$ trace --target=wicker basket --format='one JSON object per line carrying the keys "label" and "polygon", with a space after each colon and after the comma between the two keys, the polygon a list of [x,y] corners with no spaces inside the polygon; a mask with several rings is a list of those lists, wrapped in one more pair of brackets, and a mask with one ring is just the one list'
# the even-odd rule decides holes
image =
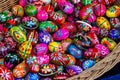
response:
{"label": "wicker basket", "polygon": [[[104,73],[108,71],[112,68],[119,62],[120,62],[120,43],[118,43],[118,44],[110,54],[106,57],[94,65],[93,67],[86,70],[81,73],[80,74],[67,79],[68,80],[93,80],[99,77],[104,74]],[[4,0],[0,1],[0,12],[3,10],[8,10],[13,6],[18,3],[19,0]],[[120,0],[115,0],[115,4],[118,5],[120,5]]]}

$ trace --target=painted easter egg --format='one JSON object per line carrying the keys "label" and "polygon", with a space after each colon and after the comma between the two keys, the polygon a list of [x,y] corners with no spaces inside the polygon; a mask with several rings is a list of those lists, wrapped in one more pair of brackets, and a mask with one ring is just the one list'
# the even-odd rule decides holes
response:
{"label": "painted easter egg", "polygon": [[16,53],[8,53],[4,58],[4,65],[8,68],[10,69],[15,67],[15,66],[19,64],[20,60],[20,58],[18,54]]}
{"label": "painted easter egg", "polygon": [[105,28],[101,28],[99,34],[100,37],[107,37],[109,34],[109,30],[108,30]]}
{"label": "painted easter egg", "polygon": [[103,16],[106,12],[106,6],[103,4],[98,4],[94,6],[94,13],[98,16]]}
{"label": "painted easter egg", "polygon": [[59,27],[64,28],[69,29],[67,30],[71,33],[70,34],[76,33],[77,29],[74,23],[66,22],[64,23]]}
{"label": "painted easter egg", "polygon": [[28,68],[24,60],[23,62],[19,64],[13,69],[13,73],[14,77],[19,78],[21,78],[25,76],[28,72]]}
{"label": "painted easter egg", "polygon": [[116,29],[112,29],[110,32],[110,38],[116,40],[120,39],[120,30]]}
{"label": "painted easter egg", "polygon": [[3,66],[0,66],[0,78],[2,78],[2,80],[14,80],[14,78],[12,72],[7,68]]}
{"label": "painted easter egg", "polygon": [[19,0],[19,5],[23,7],[26,5],[27,1],[25,0]]}
{"label": "painted easter egg", "polygon": [[39,30],[44,30],[49,32],[52,33],[58,30],[58,27],[54,22],[50,21],[43,21],[45,22],[41,22],[39,25]]}
{"label": "painted easter egg", "polygon": [[106,37],[101,40],[101,44],[105,45],[109,50],[113,50],[117,44],[115,41],[109,38]]}
{"label": "painted easter egg", "polygon": [[22,18],[22,25],[27,29],[36,29],[38,26],[38,20],[34,17],[30,17],[26,16]]}
{"label": "painted easter egg", "polygon": [[60,79],[64,80],[68,78],[69,78],[69,74],[67,73],[60,73],[57,75],[55,75],[53,79],[56,80],[62,80]]}
{"label": "painted easter egg", "polygon": [[29,16],[35,16],[37,13],[37,8],[33,5],[27,5],[25,11],[25,13]]}
{"label": "painted easter egg", "polygon": [[69,31],[67,29],[63,28],[61,29],[60,29],[53,34],[53,39],[57,41],[60,41],[68,38],[69,36]]}
{"label": "painted easter egg", "polygon": [[35,0],[32,2],[33,6],[34,4],[37,9],[37,11],[41,10],[44,4],[43,3],[41,0]]}
{"label": "painted easter egg", "polygon": [[107,5],[113,4],[115,0],[97,0],[98,2],[99,3]]}
{"label": "painted easter egg", "polygon": [[87,6],[83,6],[81,10],[79,12],[79,18],[84,20],[88,18],[88,17],[92,15],[90,14],[93,14],[93,10],[91,5],[85,5]]}
{"label": "painted easter egg", "polygon": [[47,44],[43,43],[39,43],[41,44],[36,44],[34,48],[33,49],[32,54],[36,54],[34,55],[39,56],[47,53],[48,52],[48,48]]}
{"label": "painted easter egg", "polygon": [[92,15],[88,17],[87,20],[92,23],[96,21],[96,15],[94,14],[90,14]]}
{"label": "painted easter egg", "polygon": [[100,28],[95,26],[93,26],[90,31],[91,32],[97,34],[95,35],[99,35],[100,31]]}
{"label": "painted easter egg", "polygon": [[2,45],[0,45],[0,58],[4,58],[5,56],[8,52],[8,48],[6,46]]}
{"label": "painted easter egg", "polygon": [[39,65],[41,65],[48,64],[50,61],[50,56],[46,54],[44,54],[40,56],[37,56],[37,60]]}
{"label": "painted easter egg", "polygon": [[112,29],[111,28],[109,21],[104,17],[97,17],[97,18],[96,22],[98,27],[102,28],[106,28],[108,30]]}
{"label": "painted easter egg", "polygon": [[49,16],[50,20],[54,21],[56,24],[63,24],[65,21],[65,17],[63,13],[59,11],[55,12],[52,12]]}
{"label": "painted easter egg", "polygon": [[31,54],[32,50],[32,46],[31,41],[26,41],[22,43],[19,47],[19,52],[18,52],[21,57],[21,58],[25,59],[26,58]]}
{"label": "painted easter egg", "polygon": [[85,70],[90,68],[95,65],[96,61],[92,60],[85,60],[82,64],[82,68]]}
{"label": "painted easter egg", "polygon": [[44,10],[48,13],[50,13],[54,11],[54,7],[51,5],[49,4],[44,6]]}
{"label": "painted easter egg", "polygon": [[32,55],[31,55],[27,58],[26,59],[26,63],[30,71],[35,73],[39,72],[40,68],[39,67],[38,61],[36,56]]}
{"label": "painted easter egg", "polygon": [[100,52],[100,57],[103,58],[105,57],[110,53],[108,48],[105,46],[101,44],[97,44],[96,46],[95,44],[95,48],[97,48]]}
{"label": "painted easter egg", "polygon": [[76,64],[76,60],[72,55],[68,54],[67,55],[70,61],[69,62],[67,65],[68,66]]}
{"label": "painted easter egg", "polygon": [[40,78],[40,76],[36,73],[29,72],[25,78],[25,80],[39,80]]}
{"label": "painted easter egg", "polygon": [[83,51],[75,46],[76,45],[73,44],[69,45],[68,50],[68,52],[73,56],[78,59],[82,58]]}
{"label": "painted easter egg", "polygon": [[16,78],[13,80],[24,80],[24,78]]}
{"label": "painted easter egg", "polygon": [[71,66],[67,66],[66,69],[67,73],[71,76],[77,75],[81,73],[83,70],[80,66],[74,65],[69,65]]}
{"label": "painted easter egg", "polygon": [[119,23],[120,22],[119,18],[110,18],[110,22],[113,28],[117,23]]}
{"label": "painted easter egg", "polygon": [[52,52],[62,52],[63,54],[64,51],[63,46],[58,42],[50,42],[48,46],[48,47],[51,53]]}
{"label": "painted easter egg", "polygon": [[112,17],[116,17],[120,16],[120,7],[116,6],[118,5],[114,5],[112,6],[109,8],[108,8],[106,12],[106,16],[112,18],[110,17],[114,18]]}
{"label": "painted easter egg", "polygon": [[87,59],[96,59],[100,57],[100,51],[96,48],[91,48],[87,49],[84,53],[84,57]]}
{"label": "painted easter egg", "polygon": [[32,41],[31,44],[33,45],[37,44],[38,40],[38,32],[36,30],[33,30],[29,31],[27,35],[29,41],[30,39]]}
{"label": "painted easter egg", "polygon": [[55,53],[51,53],[50,58],[51,58],[51,62],[55,64],[56,65],[61,65],[65,66],[69,63],[69,59],[67,55],[65,54],[63,54],[59,52],[53,52]]}
{"label": "painted easter egg", "polygon": [[49,44],[52,40],[51,36],[48,32],[43,30],[39,30],[39,36],[38,34],[39,38],[39,41],[42,43]]}
{"label": "painted easter egg", "polygon": [[37,19],[40,21],[46,21],[48,18],[48,13],[44,10],[39,10],[36,15]]}
{"label": "painted easter egg", "polygon": [[24,10],[23,7],[19,5],[16,5],[12,7],[12,11],[15,16],[20,16],[21,18],[24,14]]}
{"label": "painted easter egg", "polygon": [[91,4],[92,2],[92,0],[82,0],[82,4],[85,5]]}
{"label": "painted easter egg", "polygon": [[27,40],[26,35],[22,27],[18,26],[15,26],[10,29],[10,34],[16,42],[21,43],[22,43]]}

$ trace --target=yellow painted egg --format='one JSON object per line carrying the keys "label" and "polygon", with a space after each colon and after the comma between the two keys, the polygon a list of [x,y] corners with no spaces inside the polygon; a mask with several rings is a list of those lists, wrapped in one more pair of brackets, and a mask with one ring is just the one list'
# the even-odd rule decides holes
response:
{"label": "yellow painted egg", "polygon": [[120,16],[120,7],[116,6],[118,5],[115,5],[111,6],[111,7],[107,9],[106,14],[106,16],[112,18]]}
{"label": "yellow painted egg", "polygon": [[98,17],[96,21],[98,27],[99,26],[101,28],[106,28],[104,29],[110,30],[111,28],[109,21],[104,17]]}

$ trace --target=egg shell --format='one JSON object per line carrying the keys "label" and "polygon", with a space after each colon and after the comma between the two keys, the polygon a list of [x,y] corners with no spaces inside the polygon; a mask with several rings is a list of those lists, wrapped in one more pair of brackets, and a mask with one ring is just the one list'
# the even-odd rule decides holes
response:
{"label": "egg shell", "polygon": [[97,18],[96,22],[98,27],[102,28],[106,28],[108,30],[112,29],[111,28],[109,21],[104,17],[97,17]]}
{"label": "egg shell", "polygon": [[27,61],[25,61],[30,71],[35,73],[39,72],[40,68],[39,67],[38,61],[36,56],[32,55],[31,55],[25,60]]}
{"label": "egg shell", "polygon": [[19,5],[16,5],[12,7],[12,11],[15,16],[20,16],[21,18],[24,14],[24,10],[23,7]]}
{"label": "egg shell", "polygon": [[25,9],[25,13],[29,16],[35,16],[37,13],[37,8],[33,5],[27,5]]}
{"label": "egg shell", "polygon": [[52,37],[51,36],[48,32],[43,30],[39,30],[39,41],[42,43],[48,44],[52,41]]}
{"label": "egg shell", "polygon": [[7,68],[3,66],[0,66],[0,78],[3,78],[0,80],[4,79],[2,80],[14,80],[14,78],[12,72]]}
{"label": "egg shell", "polygon": [[40,21],[46,21],[48,18],[48,13],[44,10],[39,10],[36,15],[37,19]]}
{"label": "egg shell", "polygon": [[15,66],[19,64],[20,60],[20,58],[18,54],[16,53],[8,53],[4,58],[4,64],[7,68],[11,69],[15,67]]}
{"label": "egg shell", "polygon": [[32,31],[29,31],[27,35],[29,41],[30,39],[32,41],[32,45],[33,45],[37,44],[38,40],[38,32],[34,30],[30,30]]}
{"label": "egg shell", "polygon": [[110,32],[110,38],[114,40],[116,40],[120,39],[120,30],[116,29],[112,29]]}
{"label": "egg shell", "polygon": [[48,33],[52,33],[58,30],[58,27],[54,22],[50,21],[43,21],[45,22],[41,22],[39,25],[39,30],[44,30],[50,32]]}
{"label": "egg shell", "polygon": [[19,64],[13,69],[13,73],[14,77],[19,78],[21,78],[25,76],[28,72],[28,68],[24,60],[23,62]]}
{"label": "egg shell", "polygon": [[115,41],[107,37],[105,37],[101,40],[101,44],[105,45],[109,50],[113,50],[117,44]]}
{"label": "egg shell", "polygon": [[97,44],[96,46],[95,44],[95,48],[97,48],[100,52],[100,57],[103,58],[107,56],[110,52],[108,48],[105,46],[101,44]]}
{"label": "egg shell", "polygon": [[113,28],[117,23],[119,23],[120,22],[119,18],[110,18],[110,22]]}
{"label": "egg shell", "polygon": [[40,76],[36,73],[29,72],[25,78],[25,80],[39,80],[40,78]]}
{"label": "egg shell", "polygon": [[71,55],[67,54],[67,56],[68,56],[70,61],[69,62],[67,65],[68,66],[76,64],[76,59]]}
{"label": "egg shell", "polygon": [[85,60],[82,64],[82,68],[85,70],[90,68],[94,66],[96,62],[97,61],[91,60]]}
{"label": "egg shell", "polygon": [[60,41],[68,38],[69,36],[69,31],[67,29],[63,28],[61,29],[60,29],[53,34],[53,39],[57,41]]}
{"label": "egg shell", "polygon": [[80,8],[79,14],[79,18],[84,20],[88,18],[90,15],[91,17],[91,15],[93,12],[92,6],[90,5],[85,5],[87,6],[83,6],[81,10]]}
{"label": "egg shell", "polygon": [[78,59],[82,58],[83,51],[75,46],[76,45],[73,44],[69,45],[69,46],[67,51],[73,56]]}
{"label": "egg shell", "polygon": [[118,5],[115,5],[111,6],[111,7],[107,9],[106,14],[107,17],[112,18],[120,16],[120,7],[116,6]]}
{"label": "egg shell", "polygon": [[50,58],[51,58],[51,62],[55,64],[56,65],[61,65],[65,66],[69,63],[69,59],[67,55],[65,54],[63,54],[59,52],[53,52],[55,53],[51,53]]}
{"label": "egg shell", "polygon": [[48,64],[50,61],[50,56],[46,54],[39,56],[37,56],[38,64],[41,65]]}
{"label": "egg shell", "polygon": [[19,52],[18,52],[21,57],[21,58],[25,59],[26,58],[31,54],[32,50],[32,46],[31,41],[26,41],[22,43],[19,47]]}
{"label": "egg shell", "polygon": [[54,21],[56,24],[63,24],[65,21],[65,17],[63,13],[59,11],[55,12],[54,11],[50,14],[49,15],[50,20]]}
{"label": "egg shell", "polygon": [[22,28],[18,26],[15,26],[10,29],[10,34],[16,42],[21,43],[22,43],[27,40],[26,34],[25,33]]}
{"label": "egg shell", "polygon": [[32,54],[36,54],[34,55],[39,56],[47,53],[48,51],[48,46],[46,44],[42,43],[38,44],[37,43],[33,49]]}
{"label": "egg shell", "polygon": [[106,6],[103,4],[98,4],[94,6],[94,13],[98,16],[103,16],[106,12]]}
{"label": "egg shell", "polygon": [[67,66],[66,69],[67,73],[71,76],[77,75],[81,73],[83,70],[80,66],[74,65],[70,65],[72,66]]}
{"label": "egg shell", "polygon": [[96,59],[100,57],[100,51],[96,48],[91,48],[87,49],[84,53],[84,57],[87,59]]}
{"label": "egg shell", "polygon": [[90,14],[92,15],[88,17],[87,20],[92,23],[93,22],[97,21],[96,20],[96,15],[94,14]]}

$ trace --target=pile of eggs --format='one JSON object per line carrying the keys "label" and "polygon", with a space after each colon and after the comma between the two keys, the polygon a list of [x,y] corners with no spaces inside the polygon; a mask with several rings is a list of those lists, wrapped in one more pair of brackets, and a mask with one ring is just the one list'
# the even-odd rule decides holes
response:
{"label": "pile of eggs", "polygon": [[115,0],[19,0],[19,4],[12,7],[11,11],[4,11],[0,13],[0,77],[6,80],[53,80],[51,79],[59,80],[63,80],[73,76],[79,74],[83,71],[92,67],[98,62],[109,54],[116,46],[120,39],[120,7],[113,4]]}

